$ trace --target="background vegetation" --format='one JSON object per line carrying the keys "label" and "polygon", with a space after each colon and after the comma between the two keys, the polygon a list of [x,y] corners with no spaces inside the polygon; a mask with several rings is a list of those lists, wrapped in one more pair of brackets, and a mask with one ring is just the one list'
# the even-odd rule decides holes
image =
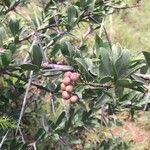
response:
{"label": "background vegetation", "polygon": [[[122,45],[128,48],[133,52],[140,52],[143,50],[149,51],[150,47],[149,46],[149,42],[150,36],[149,32],[150,28],[149,26],[150,20],[148,16],[149,16],[149,8],[150,4],[149,2],[145,0],[141,0],[140,5],[140,7],[124,10],[122,12],[113,15],[113,37],[114,43],[118,42]],[[108,28],[110,27],[109,22],[107,22]]]}
{"label": "background vegetation", "polygon": [[[0,1],[0,103],[0,149],[7,150],[21,149],[30,150],[49,150],[53,149],[64,150],[76,149],[125,150],[135,149],[144,150],[148,150],[150,146],[149,135],[149,98],[150,93],[149,82],[150,78],[148,74],[150,62],[149,44],[146,42],[149,37],[148,32],[148,23],[149,19],[144,19],[148,13],[148,7],[149,3],[144,1],[140,3],[136,1],[116,0],[105,1],[99,0],[60,0],[62,1],[54,0],[50,1],[46,0],[37,1],[15,0]],[[137,57],[134,52],[140,52]],[[117,42],[121,44],[114,44]]]}

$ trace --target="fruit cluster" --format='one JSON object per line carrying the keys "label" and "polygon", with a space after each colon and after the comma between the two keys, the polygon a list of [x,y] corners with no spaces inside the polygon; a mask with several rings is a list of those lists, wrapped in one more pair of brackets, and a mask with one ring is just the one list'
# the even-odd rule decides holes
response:
{"label": "fruit cluster", "polygon": [[78,96],[75,95],[74,90],[74,83],[79,79],[80,75],[79,73],[67,71],[67,72],[64,73],[64,76],[63,81],[60,86],[60,87],[62,94],[62,98],[65,100],[72,102],[77,102],[78,100]]}

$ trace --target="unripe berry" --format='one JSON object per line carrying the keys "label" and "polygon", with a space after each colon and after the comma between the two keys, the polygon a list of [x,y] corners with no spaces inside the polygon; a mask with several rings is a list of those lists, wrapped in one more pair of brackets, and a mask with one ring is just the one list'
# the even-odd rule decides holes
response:
{"label": "unripe berry", "polygon": [[71,102],[77,102],[78,101],[78,97],[76,95],[72,95],[70,99]]}
{"label": "unripe berry", "polygon": [[64,83],[61,83],[60,88],[62,91],[65,91],[66,87]]}
{"label": "unripe berry", "polygon": [[66,86],[65,90],[68,92],[71,92],[69,93],[73,92],[73,85],[70,85]]}
{"label": "unripe berry", "polygon": [[15,102],[12,102],[11,104],[11,108],[14,109],[16,109],[17,105]]}
{"label": "unripe berry", "polygon": [[73,73],[70,75],[70,79],[73,81],[77,81],[79,79],[80,75],[79,73]]}
{"label": "unripe berry", "polygon": [[70,98],[70,94],[66,91],[63,91],[62,94],[62,98],[66,100],[68,100]]}
{"label": "unripe berry", "polygon": [[65,77],[63,80],[63,82],[65,85],[69,85],[71,81],[69,77]]}
{"label": "unripe berry", "polygon": [[71,77],[69,76],[73,73],[69,71],[68,71],[64,73],[64,77]]}

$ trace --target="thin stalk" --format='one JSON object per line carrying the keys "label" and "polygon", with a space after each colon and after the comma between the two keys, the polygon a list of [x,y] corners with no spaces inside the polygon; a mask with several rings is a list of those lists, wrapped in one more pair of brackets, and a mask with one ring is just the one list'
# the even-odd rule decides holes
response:
{"label": "thin stalk", "polygon": [[33,71],[30,72],[30,76],[28,82],[28,83],[25,94],[24,98],[23,103],[20,114],[17,125],[16,133],[17,135],[17,131],[18,132],[21,121],[25,108],[28,94],[29,93],[29,89],[32,82]]}
{"label": "thin stalk", "polygon": [[4,142],[5,141],[9,131],[7,131],[3,137],[0,144],[0,150]]}

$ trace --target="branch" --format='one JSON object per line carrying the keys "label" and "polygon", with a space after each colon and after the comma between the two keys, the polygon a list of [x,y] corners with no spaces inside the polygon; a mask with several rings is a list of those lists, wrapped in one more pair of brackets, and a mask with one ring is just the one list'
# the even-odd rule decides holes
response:
{"label": "branch", "polygon": [[[26,83],[28,83],[28,79],[23,78],[20,76],[16,74],[14,74],[8,71],[4,71],[6,72],[2,72],[5,74],[18,79]],[[41,85],[37,84],[33,82],[31,82],[31,86],[32,85],[42,90],[44,90],[50,93],[52,92],[52,91],[45,87]]]}
{"label": "branch", "polygon": [[4,142],[5,141],[9,131],[7,131],[5,135],[3,137],[0,144],[0,150]]}
{"label": "branch", "polygon": [[93,29],[91,24],[90,24],[88,29],[83,35],[81,39],[80,46],[80,48],[83,44],[84,39],[86,39],[88,35],[90,35]]}
{"label": "branch", "polygon": [[45,69],[54,69],[58,71],[72,71],[73,69],[73,67],[71,66],[65,65],[51,64],[50,64],[46,62],[47,63],[42,63],[42,68]]}
{"label": "branch", "polygon": [[107,84],[101,84],[95,83],[85,82],[83,83],[77,83],[80,85],[88,85],[92,87],[99,88],[104,88],[109,89],[114,87],[110,84],[109,85]]}
{"label": "branch", "polygon": [[[47,29],[52,27],[56,27],[58,25],[54,24],[51,24],[53,25],[47,25],[38,29],[37,30],[36,32],[39,32]],[[35,32],[31,32],[29,35],[21,39],[19,39],[19,42],[25,41],[30,39],[35,33]],[[60,22],[61,24],[61,21]]]}

